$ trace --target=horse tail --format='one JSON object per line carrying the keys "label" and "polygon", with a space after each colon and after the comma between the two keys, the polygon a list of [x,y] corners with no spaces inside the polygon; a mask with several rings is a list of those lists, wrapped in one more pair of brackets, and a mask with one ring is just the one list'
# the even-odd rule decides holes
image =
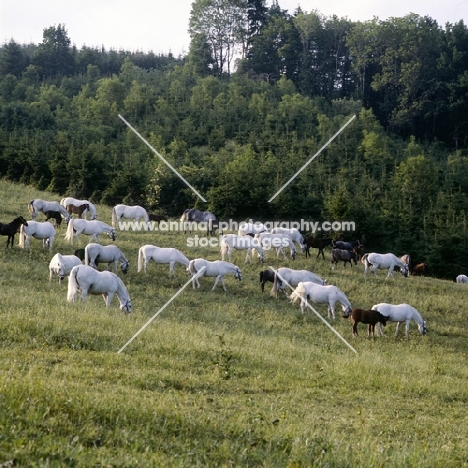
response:
{"label": "horse tail", "polygon": [[368,267],[370,266],[370,264],[368,260],[368,253],[367,253],[363,255],[361,259],[361,263],[362,263]]}
{"label": "horse tail", "polygon": [[20,227],[19,242],[19,247],[24,248],[25,246],[25,239],[26,235],[24,231],[24,226],[22,223]]}
{"label": "horse tail", "polygon": [[89,265],[89,253],[88,249],[89,245],[88,244],[85,248],[85,254],[84,263],[85,265]]}
{"label": "horse tail", "polygon": [[28,205],[28,210],[31,215],[33,220],[35,219],[37,214],[36,213],[34,205],[35,200],[34,199],[30,201]]}
{"label": "horse tail", "polygon": [[138,264],[137,271],[139,272],[142,270],[143,266],[144,258],[144,254],[143,247],[140,247],[138,255]]}
{"label": "horse tail", "polygon": [[117,216],[116,209],[115,205],[112,210],[112,227],[115,228],[116,228],[117,220]]}
{"label": "horse tail", "polygon": [[270,295],[274,297],[277,297],[277,293],[280,285],[281,280],[278,277],[277,271],[276,273],[275,271],[273,286],[271,290]]}
{"label": "horse tail", "polygon": [[228,246],[227,241],[226,243],[226,238],[223,236],[221,240],[220,247],[220,251],[223,261],[224,259],[224,257],[227,252],[229,247]]}
{"label": "horse tail", "polygon": [[72,218],[70,218],[65,236],[65,240],[69,241],[73,246],[74,227],[74,219]]}
{"label": "horse tail", "polygon": [[197,273],[197,271],[195,267],[195,260],[191,260],[189,263],[188,271],[193,275]]}
{"label": "horse tail", "polygon": [[302,301],[306,294],[306,289],[302,282],[301,281],[293,292],[292,291],[291,297],[291,301],[294,305],[297,301]]}
{"label": "horse tail", "polygon": [[67,299],[68,302],[74,302],[76,295],[80,287],[77,278],[78,266],[73,267],[70,273],[68,282]]}

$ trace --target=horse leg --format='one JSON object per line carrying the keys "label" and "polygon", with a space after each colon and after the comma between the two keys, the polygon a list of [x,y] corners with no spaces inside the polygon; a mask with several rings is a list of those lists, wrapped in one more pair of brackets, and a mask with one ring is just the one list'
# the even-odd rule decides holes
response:
{"label": "horse leg", "polygon": [[400,328],[402,322],[397,322],[396,328],[395,331],[395,336],[397,336],[399,332],[399,328]]}
{"label": "horse leg", "polygon": [[[221,276],[218,275],[215,280],[214,287],[213,285],[212,291],[214,291],[220,279],[222,280]],[[225,289],[225,285],[224,287],[223,285],[224,289]],[[224,285],[224,281],[223,284]]]}
{"label": "horse leg", "polygon": [[358,335],[357,326],[358,322],[353,320],[352,321],[352,329],[353,337],[359,336]]}
{"label": "horse leg", "polygon": [[175,261],[171,261],[170,263],[169,276],[170,278],[172,274],[175,278],[176,277],[175,266]]}
{"label": "horse leg", "polygon": [[317,259],[320,253],[321,253],[323,258],[323,260],[325,260],[324,253],[324,252],[323,248],[319,248],[319,254],[317,255]]}

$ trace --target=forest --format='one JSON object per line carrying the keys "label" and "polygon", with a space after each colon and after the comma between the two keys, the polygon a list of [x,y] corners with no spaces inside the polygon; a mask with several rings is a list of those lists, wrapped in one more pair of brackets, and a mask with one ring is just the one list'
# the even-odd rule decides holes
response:
{"label": "forest", "polygon": [[[358,22],[299,9],[290,14],[275,3],[267,8],[265,0],[196,0],[192,5],[189,27],[191,42],[187,56],[73,46],[65,25],[45,26],[41,44],[19,44],[13,38],[0,46],[0,177],[36,188],[105,204],[139,204],[152,211],[178,218],[185,209],[193,206],[214,212],[220,219],[294,220],[298,219],[355,221],[355,233],[333,233],[334,238],[361,238],[368,251],[409,253],[415,261],[427,262],[431,276],[450,278],[464,272],[468,251],[466,213],[468,206],[468,30],[463,22],[441,26],[433,19],[412,14],[404,17]],[[270,204],[268,199],[355,114],[357,118]],[[207,199],[205,204],[118,118],[121,114],[163,157]]]}

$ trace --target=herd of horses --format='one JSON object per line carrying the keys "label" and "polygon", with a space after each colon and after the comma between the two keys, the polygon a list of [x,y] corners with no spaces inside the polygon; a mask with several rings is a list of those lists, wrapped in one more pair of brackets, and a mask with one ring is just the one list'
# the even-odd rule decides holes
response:
{"label": "herd of horses", "polygon": [[[145,223],[169,221],[164,215],[149,214],[142,206],[115,205],[112,211],[112,225],[97,219],[96,207],[90,201],[64,197],[61,202],[40,200],[32,200],[28,205],[31,221],[19,216],[9,223],[0,223],[0,235],[7,236],[7,247],[13,247],[15,234],[20,233],[19,246],[29,250],[31,238],[42,240],[43,246],[52,252],[56,229],[49,220],[54,220],[58,228],[64,218],[67,224],[65,239],[72,244],[82,234],[91,236],[82,255],[69,255],[55,254],[49,265],[49,281],[56,274],[60,283],[68,276],[67,301],[75,302],[79,293],[84,303],[88,294],[102,294],[108,308],[114,295],[118,296],[121,311],[131,312],[132,304],[127,288],[118,275],[118,265],[123,274],[127,273],[130,263],[122,251],[115,245],[101,246],[99,234],[107,234],[114,242],[119,222],[123,219],[132,219],[136,223],[141,220]],[[146,272],[149,261],[161,264],[169,264],[169,276],[175,276],[175,264],[182,264],[192,277],[193,289],[200,287],[199,276],[215,277],[213,291],[220,282],[225,292],[224,276],[232,273],[237,281],[242,279],[241,269],[231,262],[233,250],[246,250],[246,262],[252,262],[254,251],[262,264],[269,250],[276,249],[277,257],[281,254],[287,259],[285,250],[289,249],[290,259],[295,260],[299,248],[308,258],[312,247],[318,250],[316,260],[321,256],[325,260],[324,248],[330,247],[332,268],[342,261],[344,269],[348,262],[351,267],[359,262],[363,263],[365,276],[370,271],[377,277],[377,270],[384,269],[388,271],[386,279],[393,277],[393,271],[398,270],[404,275],[426,275],[428,266],[424,263],[412,265],[409,255],[398,257],[391,253],[384,254],[366,252],[361,240],[346,241],[302,235],[297,229],[277,228],[270,230],[260,223],[245,222],[240,224],[237,234],[220,232],[221,246],[221,260],[211,261],[201,258],[189,260],[185,254],[175,248],[163,248],[148,244],[141,247],[138,254],[138,272]],[[344,317],[351,319],[353,336],[357,336],[357,323],[368,324],[368,335],[374,335],[377,324],[377,334],[382,334],[382,327],[389,321],[398,322],[395,334],[399,331],[400,325],[405,321],[407,337],[410,320],[416,321],[420,334],[425,334],[427,330],[426,323],[419,312],[408,304],[376,304],[370,310],[354,309],[344,292],[311,271],[283,267],[274,271],[264,270],[259,273],[262,293],[267,282],[273,283],[271,295],[277,297],[280,290],[293,304],[299,302],[301,311],[310,306],[309,301],[328,304],[328,319],[336,319],[335,303],[340,302]],[[184,233],[194,228],[194,223],[204,223],[207,235],[215,235],[221,224],[213,213],[191,208],[184,211],[180,219],[184,227]],[[455,281],[462,283],[468,282],[468,276],[460,275]],[[43,222],[36,221],[40,211],[47,219]],[[105,271],[98,270],[99,263],[108,265]],[[288,296],[286,286],[293,291]]]}

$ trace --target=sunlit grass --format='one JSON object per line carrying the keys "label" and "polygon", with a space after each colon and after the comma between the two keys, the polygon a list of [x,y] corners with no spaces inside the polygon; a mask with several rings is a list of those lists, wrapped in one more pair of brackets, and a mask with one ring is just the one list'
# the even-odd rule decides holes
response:
{"label": "sunlit grass", "polygon": [[[301,253],[295,262],[270,255],[266,264],[244,264],[245,253],[236,253],[234,262],[242,268],[243,281],[226,278],[227,292],[210,290],[215,279],[202,277],[202,291],[188,287],[120,354],[116,353],[190,278],[179,264],[176,279],[169,279],[169,266],[149,263],[147,275],[136,270],[138,248],[145,244],[177,247],[189,257],[221,258],[217,249],[188,249],[183,232],[118,232],[116,243],[131,261],[130,272],[124,278],[135,309],[129,316],[119,312],[117,299],[108,310],[101,296],[89,296],[84,305],[66,303],[66,283],[59,285],[56,277],[49,283],[48,262],[52,256],[34,239],[29,250],[0,248],[2,271],[0,278],[0,462],[14,466],[385,466],[459,467],[468,464],[466,344],[468,334],[465,324],[466,286],[434,278],[404,278],[397,273],[394,279],[364,277],[363,266],[332,270],[330,261],[307,259]],[[303,315],[282,296],[276,300],[260,290],[259,271],[269,265],[311,269],[346,292],[354,307],[368,308],[379,302],[408,302],[419,310],[428,324],[429,334],[421,338],[413,321],[409,338],[394,336],[395,324],[389,322],[384,337],[368,338],[362,324],[357,338],[352,338],[351,323],[339,316],[332,326],[358,351],[356,355],[310,311]],[[10,221],[17,213],[27,215],[27,203],[33,198],[57,199],[61,198],[1,181],[1,221]],[[59,234],[53,251],[70,255],[79,245],[70,246]],[[98,207],[99,218],[110,223],[110,207]],[[326,317],[326,306],[315,304],[316,311]],[[81,247],[88,241],[81,236]]]}

